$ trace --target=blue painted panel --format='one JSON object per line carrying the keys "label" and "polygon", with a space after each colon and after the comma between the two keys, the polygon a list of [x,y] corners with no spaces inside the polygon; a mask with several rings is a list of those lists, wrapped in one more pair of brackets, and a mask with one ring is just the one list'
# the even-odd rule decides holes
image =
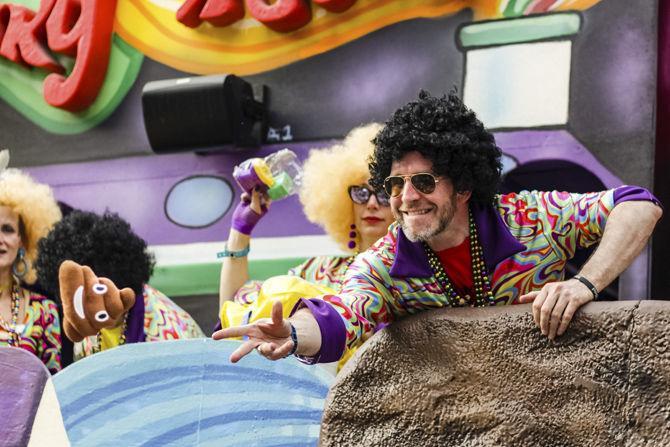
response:
{"label": "blue painted panel", "polygon": [[55,376],[54,381],[68,435],[73,446],[164,445],[194,446],[198,445],[239,446],[316,445],[325,398],[334,377],[323,369],[302,365],[293,358],[271,363],[254,352],[234,366],[227,359],[240,342],[202,339],[128,345],[97,354],[73,364]]}

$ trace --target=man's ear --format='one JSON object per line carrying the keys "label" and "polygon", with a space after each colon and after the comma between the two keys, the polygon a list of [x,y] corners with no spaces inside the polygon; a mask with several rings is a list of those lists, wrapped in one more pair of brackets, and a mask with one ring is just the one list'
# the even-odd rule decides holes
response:
{"label": "man's ear", "polygon": [[457,200],[459,204],[463,205],[467,203],[470,199],[472,195],[472,191],[463,191],[461,192],[457,192]]}

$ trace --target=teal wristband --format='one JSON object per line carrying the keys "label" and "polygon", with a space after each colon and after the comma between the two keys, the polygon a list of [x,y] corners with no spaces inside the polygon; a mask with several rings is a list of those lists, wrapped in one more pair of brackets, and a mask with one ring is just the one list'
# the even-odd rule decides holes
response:
{"label": "teal wristband", "polygon": [[223,251],[217,253],[217,259],[225,258],[226,257],[237,258],[246,257],[248,254],[250,250],[250,245],[243,249],[238,251],[232,251],[228,250],[227,246],[227,242],[226,244]]}

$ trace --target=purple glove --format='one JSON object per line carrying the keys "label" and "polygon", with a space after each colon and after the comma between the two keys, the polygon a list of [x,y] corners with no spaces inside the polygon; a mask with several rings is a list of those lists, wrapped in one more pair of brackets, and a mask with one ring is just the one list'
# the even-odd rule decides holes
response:
{"label": "purple glove", "polygon": [[250,235],[256,225],[267,212],[268,208],[265,204],[260,205],[261,212],[260,214],[254,211],[251,207],[251,201],[248,195],[244,194],[240,202],[234,211],[232,217],[232,228],[241,233],[246,235]]}

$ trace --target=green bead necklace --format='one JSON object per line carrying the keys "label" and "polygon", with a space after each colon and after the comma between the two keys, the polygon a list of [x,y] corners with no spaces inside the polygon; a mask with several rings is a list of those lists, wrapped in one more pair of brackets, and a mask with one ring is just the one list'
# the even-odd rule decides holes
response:
{"label": "green bead necklace", "polygon": [[469,211],[469,225],[470,249],[475,297],[474,298],[468,295],[461,297],[456,291],[452,285],[437,254],[424,242],[423,244],[427,254],[429,263],[437,279],[445,291],[448,303],[452,307],[463,307],[467,305],[474,307],[482,307],[495,305],[494,298],[491,288],[486,267],[483,256],[483,250],[479,242],[477,229],[471,211]]}

